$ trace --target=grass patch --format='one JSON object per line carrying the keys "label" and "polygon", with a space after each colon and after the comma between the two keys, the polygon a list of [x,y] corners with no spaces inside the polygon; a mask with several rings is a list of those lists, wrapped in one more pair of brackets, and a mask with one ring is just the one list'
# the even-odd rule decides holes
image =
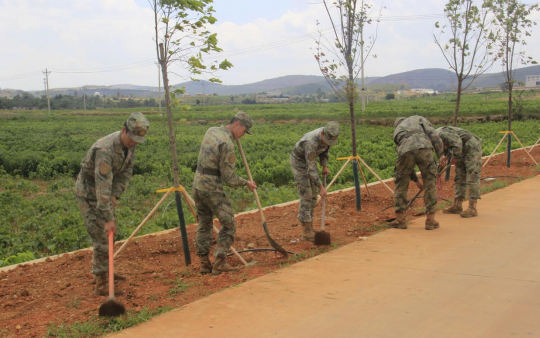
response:
{"label": "grass patch", "polygon": [[180,278],[176,278],[176,279],[173,283],[173,287],[168,291],[169,295],[177,295],[175,294],[186,292],[191,286],[191,285]]}
{"label": "grass patch", "polygon": [[107,319],[101,318],[96,315],[92,317],[86,322],[69,324],[61,322],[59,323],[51,323],[48,328],[46,337],[68,337],[72,338],[87,337],[96,337],[122,330],[127,328],[147,321],[153,317],[169,311],[173,309],[172,307],[162,307],[155,309],[149,309],[145,308],[138,312],[137,313],[129,312],[125,315],[120,317]]}
{"label": "grass patch", "polygon": [[383,230],[389,229],[388,228],[387,222],[383,222],[385,223],[371,225],[366,227],[360,226],[356,227],[354,230],[355,236],[361,237],[370,236]]}
{"label": "grass patch", "polygon": [[500,181],[496,181],[489,185],[486,185],[482,186],[482,194],[485,194],[493,191],[499,189],[504,188],[508,186],[508,183],[504,181],[498,180]]}
{"label": "grass patch", "polygon": [[176,271],[172,271],[177,275],[178,275],[183,278],[186,278],[198,276],[199,272],[192,267],[188,267],[179,271],[175,270]]}

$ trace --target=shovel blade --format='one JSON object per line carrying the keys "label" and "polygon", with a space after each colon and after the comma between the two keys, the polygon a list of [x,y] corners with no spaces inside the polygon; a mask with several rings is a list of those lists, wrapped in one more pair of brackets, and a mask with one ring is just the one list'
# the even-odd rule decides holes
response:
{"label": "shovel blade", "polygon": [[268,229],[267,223],[268,222],[264,221],[263,226],[267,239],[270,245],[279,252],[285,257],[289,256],[288,255],[287,251],[283,248],[274,240],[270,237]]}

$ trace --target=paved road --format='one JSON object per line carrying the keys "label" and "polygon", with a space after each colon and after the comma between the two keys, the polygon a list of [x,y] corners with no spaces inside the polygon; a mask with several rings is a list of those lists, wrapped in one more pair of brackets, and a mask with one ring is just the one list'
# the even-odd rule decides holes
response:
{"label": "paved road", "polygon": [[211,296],[155,318],[148,322],[113,335],[113,337],[229,337],[233,338],[252,337],[366,337],[433,338],[456,337],[540,337],[540,190],[540,177],[536,177],[484,196],[479,203],[479,218],[466,219],[453,215],[437,215],[442,226],[439,230],[425,232],[422,218],[412,222],[407,230],[389,230],[363,241],[357,242]]}

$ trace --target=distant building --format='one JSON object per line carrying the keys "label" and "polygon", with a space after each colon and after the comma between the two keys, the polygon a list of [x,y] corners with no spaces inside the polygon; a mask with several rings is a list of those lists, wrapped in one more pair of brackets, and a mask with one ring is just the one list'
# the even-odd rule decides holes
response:
{"label": "distant building", "polygon": [[424,93],[431,94],[436,93],[438,92],[432,89],[424,88],[414,88],[410,91],[417,93]]}
{"label": "distant building", "polygon": [[540,87],[540,75],[532,75],[530,76],[526,76],[526,80],[525,87],[530,88]]}
{"label": "distant building", "polygon": [[278,97],[282,95],[281,91],[268,91],[267,94],[268,97]]}
{"label": "distant building", "polygon": [[94,96],[100,97],[101,96],[100,92],[96,92],[98,91],[94,92]]}

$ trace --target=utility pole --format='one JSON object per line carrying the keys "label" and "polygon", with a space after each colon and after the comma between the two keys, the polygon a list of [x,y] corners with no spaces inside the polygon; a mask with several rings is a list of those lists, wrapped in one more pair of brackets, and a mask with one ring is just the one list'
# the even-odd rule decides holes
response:
{"label": "utility pole", "polygon": [[160,115],[163,116],[161,104],[161,72],[160,65],[161,64],[157,63],[156,64],[158,68],[158,94],[158,102]]}
{"label": "utility pole", "polygon": [[86,112],[86,95],[83,90],[83,103],[84,109]]}
{"label": "utility pole", "polygon": [[51,116],[50,101],[49,89],[48,76],[51,72],[50,72],[46,69],[47,70],[43,73],[46,75],[46,91],[47,95],[48,111],[49,116]]}

